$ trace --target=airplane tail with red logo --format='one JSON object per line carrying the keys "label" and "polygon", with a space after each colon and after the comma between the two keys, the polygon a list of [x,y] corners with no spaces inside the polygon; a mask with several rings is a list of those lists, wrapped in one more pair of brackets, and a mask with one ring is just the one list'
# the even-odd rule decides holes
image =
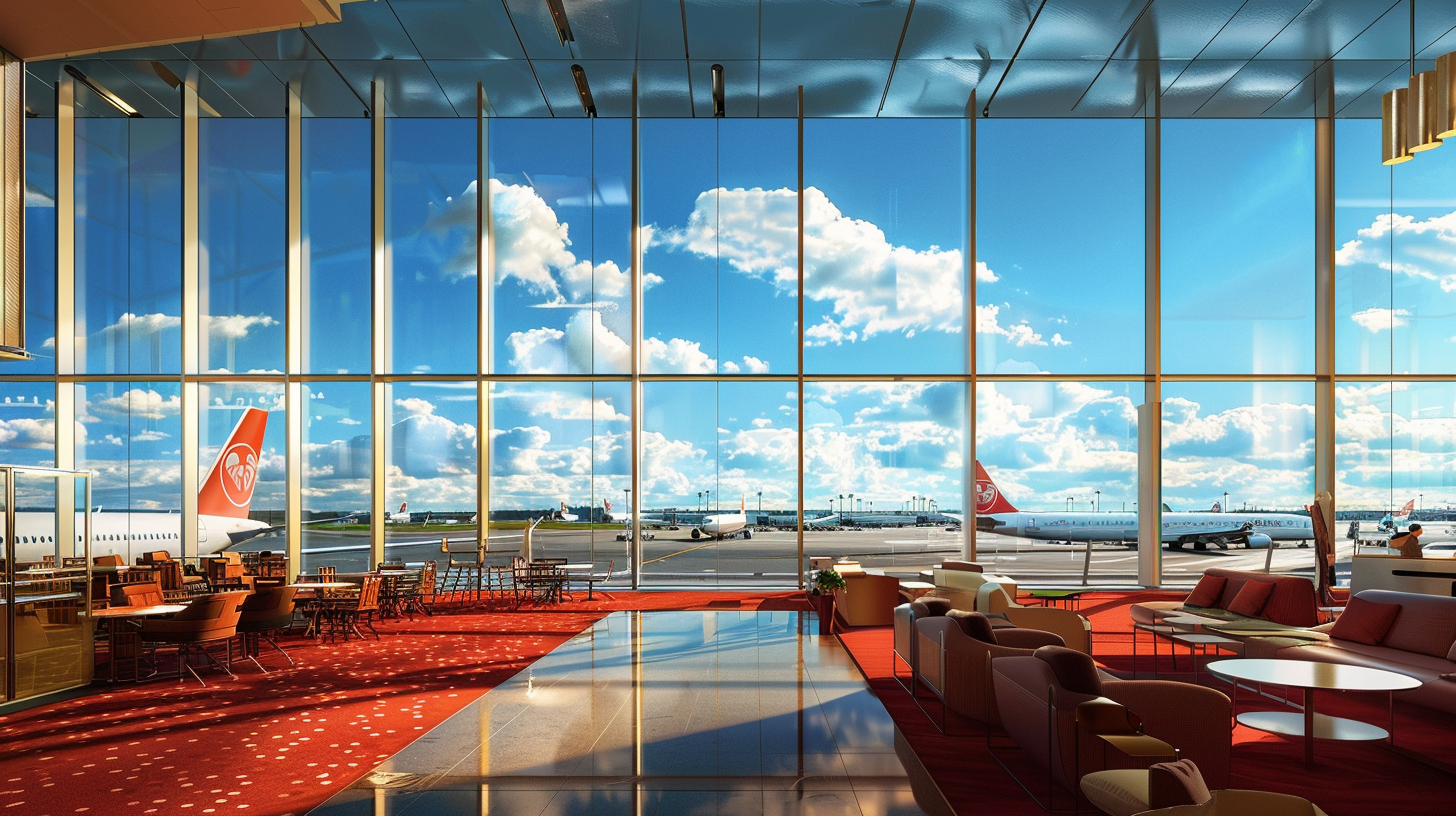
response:
{"label": "airplane tail with red logo", "polygon": [[1416,500],[1412,499],[1403,506],[1399,514],[1401,516],[1408,516],[1413,512]]}
{"label": "airplane tail with red logo", "polygon": [[1018,511],[1002,494],[980,463],[976,461],[976,514],[1013,513]]}
{"label": "airplane tail with red logo", "polygon": [[247,408],[228,438],[203,483],[198,496],[198,514],[207,516],[247,518],[261,462],[261,449],[268,416],[266,411],[256,408]]}

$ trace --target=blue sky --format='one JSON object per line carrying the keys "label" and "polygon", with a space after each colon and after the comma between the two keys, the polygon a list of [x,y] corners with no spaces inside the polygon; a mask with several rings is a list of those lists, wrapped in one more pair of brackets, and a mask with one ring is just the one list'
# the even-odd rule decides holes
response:
{"label": "blue sky", "polygon": [[[978,123],[978,352],[983,373],[1046,372],[1071,378],[1063,384],[984,382],[976,399],[982,459],[1018,506],[1054,510],[1100,491],[1104,510],[1132,499],[1140,384],[1076,381],[1084,373],[1135,374],[1143,367],[1143,123],[1122,121],[989,120]],[[493,503],[504,510],[619,501],[626,482],[627,385],[549,381],[552,376],[627,372],[630,131],[627,121],[494,120],[490,131],[490,187],[496,238],[492,349],[497,373],[541,375],[546,382],[495,384]],[[965,367],[966,123],[958,120],[812,120],[805,123],[805,366],[808,374],[956,374]],[[653,374],[793,375],[796,371],[796,123],[790,120],[643,120],[644,365]],[[1163,364],[1170,373],[1305,374],[1313,372],[1313,130],[1310,121],[1166,121],[1163,133]],[[945,510],[959,506],[967,405],[964,385],[919,383],[809,384],[801,419],[791,382],[677,382],[644,386],[645,501],[691,508],[706,489],[724,506],[763,491],[766,506],[794,504],[794,445],[801,422],[808,441],[805,502],[818,509],[843,492],[895,507],[910,495],[936,496]],[[180,507],[177,399],[180,329],[177,123],[87,119],[79,123],[80,369],[118,377],[116,383],[86,385],[84,460],[102,469],[97,494],[113,506]],[[1450,317],[1456,290],[1456,152],[1430,151],[1393,171],[1378,166],[1378,123],[1340,120],[1337,127],[1337,367],[1340,374],[1437,373],[1456,370]],[[391,120],[387,123],[391,370],[424,376],[475,372],[475,123],[468,120]],[[202,139],[208,368],[218,372],[277,371],[283,366],[283,121],[206,120]],[[1303,383],[1170,384],[1165,390],[1165,496],[1174,507],[1205,507],[1220,499],[1290,508],[1310,498],[1313,387]],[[310,298],[308,373],[361,373],[370,365],[369,125],[363,119],[305,121],[305,211]],[[1337,408],[1342,498],[1364,505],[1402,504],[1409,491],[1450,501],[1456,397],[1448,387],[1342,383]],[[393,383],[385,504],[437,510],[473,509],[476,418],[474,383]],[[309,390],[305,508],[326,511],[368,507],[369,391],[366,383],[317,383]],[[32,339],[53,334],[53,123],[30,119],[27,251]],[[45,459],[52,386],[6,383],[0,400],[0,448],[10,460]],[[278,410],[276,386],[214,387],[204,444],[217,445],[242,401]],[[282,415],[273,417],[258,502],[281,504]],[[53,340],[9,372],[52,371]]]}

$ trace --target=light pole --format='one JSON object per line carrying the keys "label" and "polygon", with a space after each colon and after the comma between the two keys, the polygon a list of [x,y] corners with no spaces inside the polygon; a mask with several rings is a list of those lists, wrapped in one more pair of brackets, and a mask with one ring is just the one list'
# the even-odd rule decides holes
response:
{"label": "light pole", "polygon": [[843,526],[844,502],[844,497],[843,493],[838,495],[839,501],[839,522],[840,526]]}
{"label": "light pole", "polygon": [[849,504],[852,514],[856,509],[854,493],[848,494],[850,504]]}
{"label": "light pole", "polygon": [[705,495],[704,512],[711,512],[712,507],[711,500],[711,490],[704,490]]}
{"label": "light pole", "polygon": [[1422,505],[1423,497],[1423,493],[1418,493],[1418,498],[1416,508],[1416,513],[1418,518]]}
{"label": "light pole", "polygon": [[1073,501],[1074,501],[1073,497],[1069,496],[1066,500],[1067,504],[1067,509],[1070,513],[1073,507]]}
{"label": "light pole", "polygon": [[762,492],[761,490],[757,492],[758,506],[758,510],[761,515],[762,509]]}
{"label": "light pole", "polygon": [[632,512],[632,506],[630,500],[631,488],[624,488],[624,512],[631,514]]}
{"label": "light pole", "polygon": [[698,503],[696,509],[701,513],[702,505],[702,501],[703,495],[702,491],[698,491],[697,494]]}
{"label": "light pole", "polygon": [[1222,506],[1220,504],[1221,512],[1228,512],[1228,494],[1226,490],[1223,494],[1223,498],[1224,500]]}
{"label": "light pole", "polygon": [[1100,489],[1094,491],[1096,501],[1095,508],[1095,512],[1100,513]]}

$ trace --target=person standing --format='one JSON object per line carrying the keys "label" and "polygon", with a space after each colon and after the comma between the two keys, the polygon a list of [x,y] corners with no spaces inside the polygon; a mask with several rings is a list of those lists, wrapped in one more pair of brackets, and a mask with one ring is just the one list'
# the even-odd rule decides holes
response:
{"label": "person standing", "polygon": [[1419,541],[1423,529],[1419,523],[1411,523],[1406,532],[1397,534],[1391,537],[1389,547],[1399,549],[1401,558],[1422,558],[1422,546]]}

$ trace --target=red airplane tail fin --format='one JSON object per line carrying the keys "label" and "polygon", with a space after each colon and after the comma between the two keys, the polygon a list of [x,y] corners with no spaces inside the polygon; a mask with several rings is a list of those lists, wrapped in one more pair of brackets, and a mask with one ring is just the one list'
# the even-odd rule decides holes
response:
{"label": "red airplane tail fin", "polygon": [[247,518],[261,462],[261,449],[268,416],[266,411],[256,408],[246,408],[204,481],[198,495],[198,514],[220,517]]}
{"label": "red airplane tail fin", "polygon": [[1400,512],[1401,515],[1409,515],[1414,510],[1415,500],[1409,500],[1402,508]]}
{"label": "red airplane tail fin", "polygon": [[1008,513],[1019,512],[1002,494],[978,460],[976,466],[976,505],[975,512],[979,514]]}

